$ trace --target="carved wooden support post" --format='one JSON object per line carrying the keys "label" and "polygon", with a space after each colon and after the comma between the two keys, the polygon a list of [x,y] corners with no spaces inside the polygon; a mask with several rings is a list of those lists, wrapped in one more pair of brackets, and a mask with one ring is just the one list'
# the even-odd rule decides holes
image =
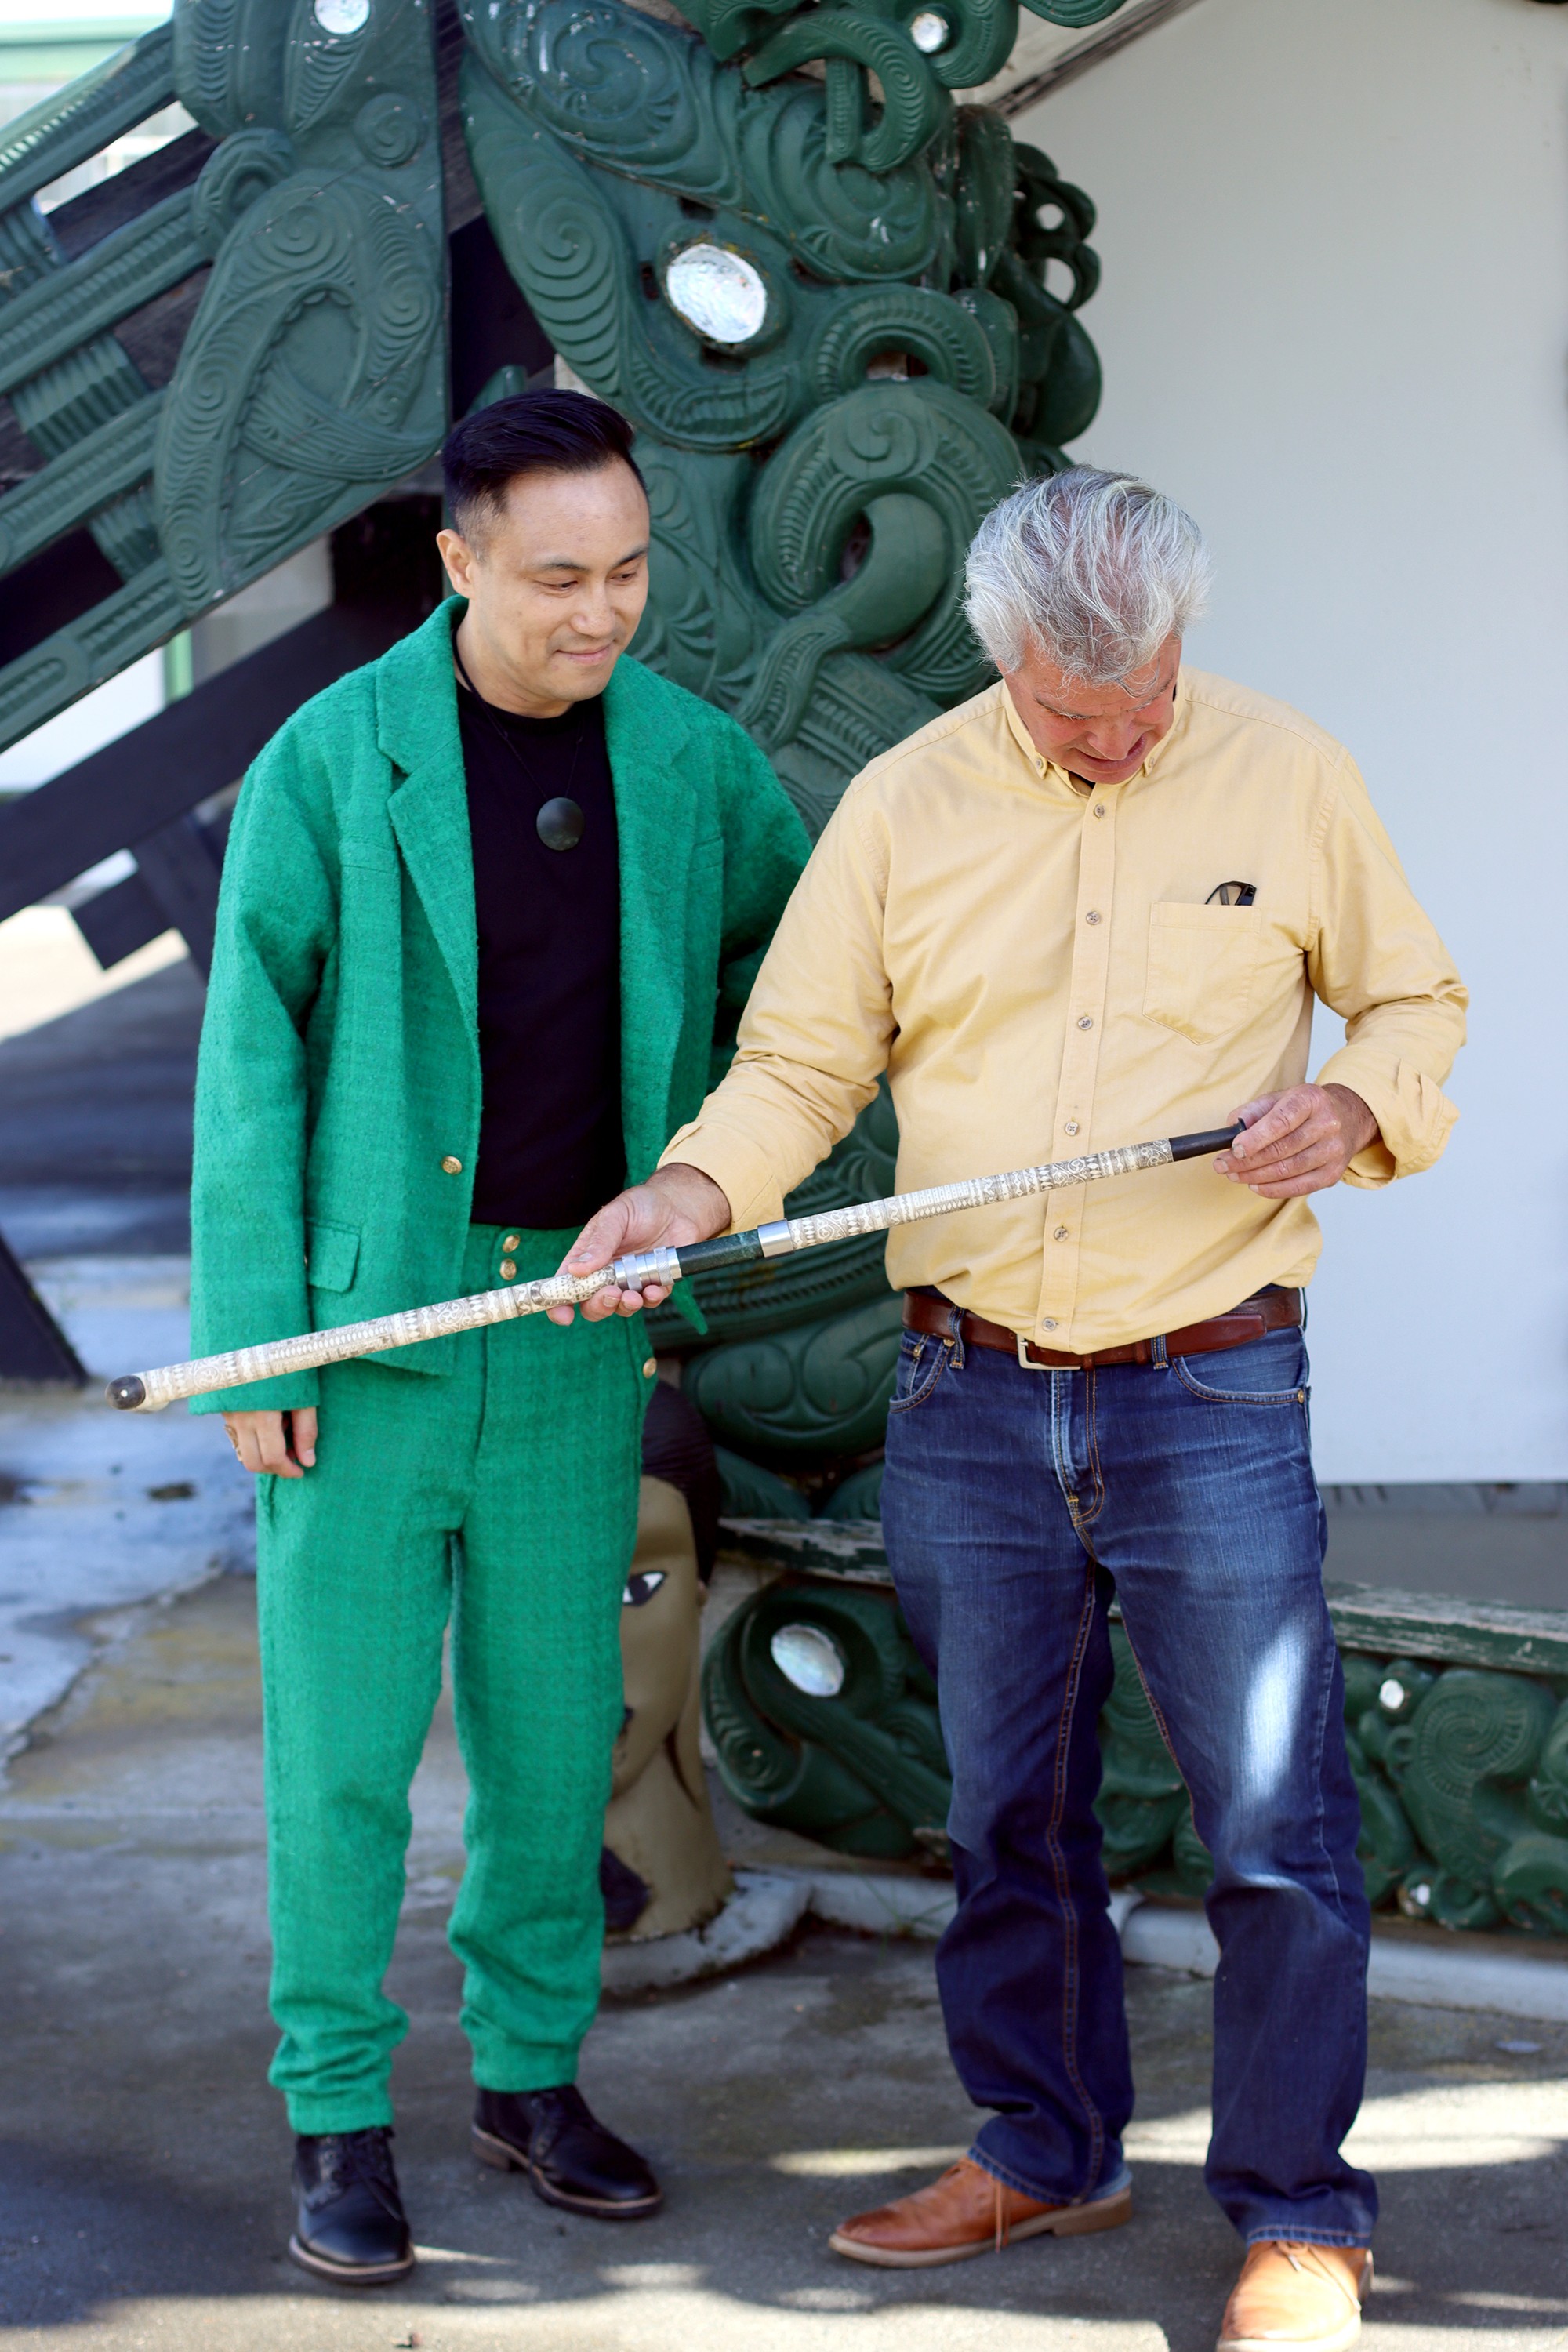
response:
{"label": "carved wooden support post", "polygon": [[[1346,1733],[1363,1816],[1360,1854],[1372,1905],[1453,1928],[1510,1927],[1539,1934],[1568,1934],[1568,1614],[1330,1585],[1328,1601],[1344,1664]],[[933,1689],[915,1656],[895,1600],[875,1525],[756,1521],[731,1523],[731,1541],[784,1573],[728,1621],[706,1664],[704,1703],[726,1788],[754,1816],[855,1854],[907,1857],[937,1846],[949,1791]],[[1211,1876],[1211,1860],[1194,1832],[1185,1789],[1154,1720],[1121,1626],[1112,1623],[1115,1684],[1100,1725],[1103,1782],[1098,1804],[1108,1874],[1152,1893],[1201,1897]]]}

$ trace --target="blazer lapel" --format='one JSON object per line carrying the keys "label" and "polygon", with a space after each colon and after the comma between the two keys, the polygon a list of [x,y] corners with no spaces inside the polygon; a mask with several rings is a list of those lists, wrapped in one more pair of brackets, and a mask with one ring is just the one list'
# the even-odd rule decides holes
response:
{"label": "blazer lapel", "polygon": [[478,1036],[478,955],[471,842],[451,656],[451,635],[465,607],[461,600],[448,599],[418,630],[394,647],[379,665],[377,693],[378,740],[395,768],[389,813],[404,859],[435,935],[470,1034]]}
{"label": "blazer lapel", "polygon": [[621,895],[622,1108],[628,1168],[633,1181],[647,1177],[668,1139],[670,1084],[686,1012],[686,890],[696,823],[697,795],[683,769],[687,726],[647,671],[624,655],[612,674],[605,697],[606,740],[616,809]]}

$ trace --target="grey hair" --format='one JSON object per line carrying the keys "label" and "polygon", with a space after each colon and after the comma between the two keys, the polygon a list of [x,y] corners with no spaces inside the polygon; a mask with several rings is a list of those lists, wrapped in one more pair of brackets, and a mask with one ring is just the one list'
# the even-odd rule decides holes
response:
{"label": "grey hair", "polygon": [[1094,685],[1122,684],[1148,667],[1171,635],[1184,635],[1205,611],[1211,577],[1209,554],[1198,525],[1174,502],[1132,475],[1076,467],[1022,484],[985,517],[967,553],[965,608],[976,638],[1000,671],[1015,671],[1031,650],[1042,653],[1068,677]]}

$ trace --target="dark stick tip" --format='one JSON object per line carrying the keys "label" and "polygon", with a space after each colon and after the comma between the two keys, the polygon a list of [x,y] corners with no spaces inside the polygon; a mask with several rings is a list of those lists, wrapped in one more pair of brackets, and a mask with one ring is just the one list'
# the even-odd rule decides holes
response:
{"label": "dark stick tip", "polygon": [[145,1386],[142,1377],[132,1374],[117,1378],[109,1383],[106,1390],[107,1401],[118,1410],[126,1411],[137,1409],[144,1403],[146,1396]]}

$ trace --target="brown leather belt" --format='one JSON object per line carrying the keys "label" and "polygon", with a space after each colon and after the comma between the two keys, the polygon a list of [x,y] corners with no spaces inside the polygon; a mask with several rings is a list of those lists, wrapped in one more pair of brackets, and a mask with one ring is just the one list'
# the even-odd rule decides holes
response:
{"label": "brown leather belt", "polygon": [[[958,1335],[965,1345],[991,1349],[1016,1357],[1021,1364],[1040,1368],[1077,1370],[1155,1362],[1155,1339],[1146,1339],[1080,1355],[1048,1349],[1026,1341],[1010,1329],[965,1310],[958,1310],[941,1293],[911,1289],[904,1295],[904,1328],[941,1338],[953,1337],[955,1314]],[[1163,1334],[1165,1358],[1226,1350],[1253,1341],[1271,1331],[1302,1326],[1300,1290],[1272,1286],[1253,1295],[1225,1315]]]}

